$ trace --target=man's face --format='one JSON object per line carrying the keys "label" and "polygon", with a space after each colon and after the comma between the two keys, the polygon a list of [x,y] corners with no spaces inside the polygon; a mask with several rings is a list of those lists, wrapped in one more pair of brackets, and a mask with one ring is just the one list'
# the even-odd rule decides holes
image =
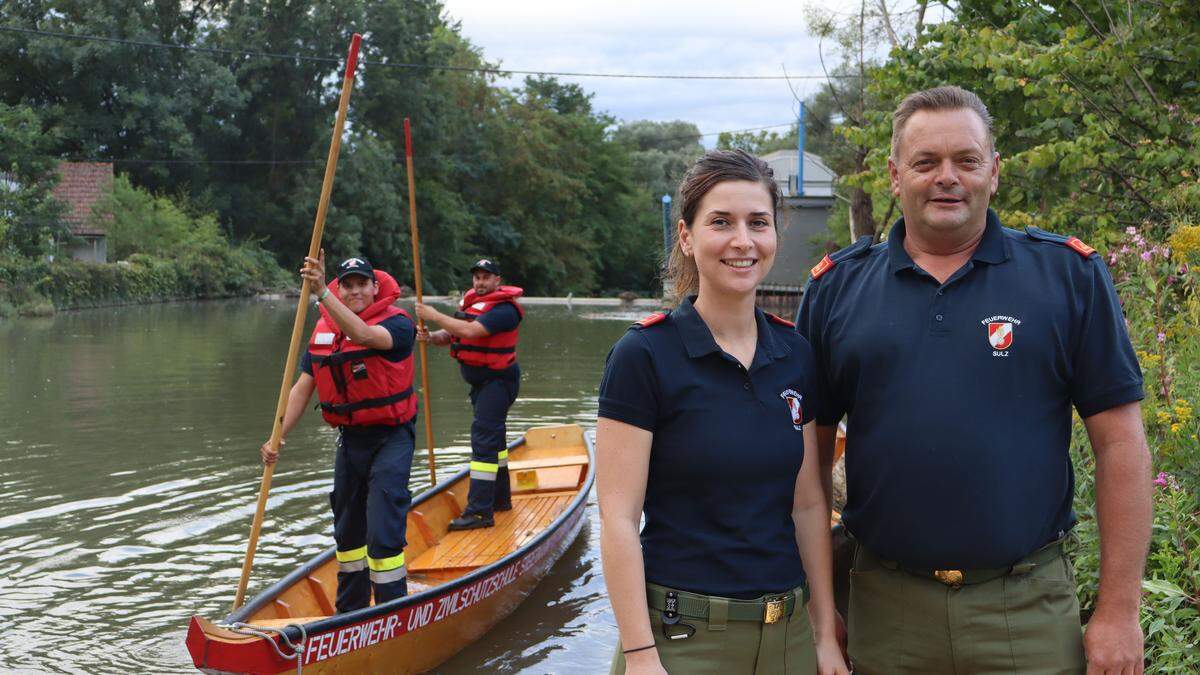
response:
{"label": "man's face", "polygon": [[352,274],[340,279],[338,287],[339,299],[350,309],[357,314],[361,312],[374,303],[379,287],[373,278],[369,279],[365,276],[358,274]]}
{"label": "man's face", "polygon": [[919,111],[911,116],[902,130],[896,157],[889,158],[889,170],[894,195],[899,199],[906,226],[930,233],[949,233],[983,227],[990,198],[997,190],[999,158],[990,145],[984,123],[974,111],[967,109]]}
{"label": "man's face", "polygon": [[472,285],[477,295],[485,295],[493,292],[497,290],[501,283],[501,277],[485,270],[474,270],[472,276]]}

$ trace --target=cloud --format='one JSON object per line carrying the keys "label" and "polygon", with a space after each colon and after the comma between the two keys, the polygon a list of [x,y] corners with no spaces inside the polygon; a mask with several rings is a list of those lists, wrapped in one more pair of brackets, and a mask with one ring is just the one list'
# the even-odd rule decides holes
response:
{"label": "cloud", "polygon": [[[785,64],[789,75],[821,73],[816,39],[809,35],[798,2],[739,3],[695,1],[582,3],[542,0],[525,0],[520,3],[472,0],[445,0],[447,17],[461,21],[463,35],[482,48],[486,57],[511,69],[617,73],[699,75],[782,75]],[[594,94],[594,105],[620,119],[683,120],[695,122],[704,133],[785,123],[795,119],[795,101],[785,81],[636,80],[562,77]],[[859,3],[846,0],[825,0],[819,4],[842,11],[857,10]],[[794,80],[793,85],[802,97],[816,90],[820,80]]]}

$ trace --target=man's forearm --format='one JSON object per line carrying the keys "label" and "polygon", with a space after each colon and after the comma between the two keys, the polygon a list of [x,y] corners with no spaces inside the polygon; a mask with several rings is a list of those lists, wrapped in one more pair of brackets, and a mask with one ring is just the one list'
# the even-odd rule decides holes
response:
{"label": "man's forearm", "polygon": [[1137,611],[1145,560],[1150,538],[1152,515],[1150,460],[1144,444],[1132,442],[1096,450],[1096,506],[1100,537],[1100,583],[1097,611]]}
{"label": "man's forearm", "polygon": [[836,444],[837,425],[823,426],[815,426],[817,441],[817,453],[820,483],[825,496],[826,505],[832,505],[833,490],[832,485],[832,471],[834,463],[834,455]]}
{"label": "man's forearm", "polygon": [[1095,488],[1097,517],[1100,537],[1100,583],[1097,612],[1127,612],[1136,613],[1141,591],[1140,587],[1152,524],[1151,463],[1138,403],[1131,403],[1091,416],[1084,421],[1095,456],[1096,466]]}

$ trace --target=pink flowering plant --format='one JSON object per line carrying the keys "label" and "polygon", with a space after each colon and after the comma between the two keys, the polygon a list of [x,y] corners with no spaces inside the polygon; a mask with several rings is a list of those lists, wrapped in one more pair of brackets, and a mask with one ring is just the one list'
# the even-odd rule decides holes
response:
{"label": "pink flowering plant", "polygon": [[[1147,672],[1196,672],[1200,665],[1200,433],[1192,402],[1200,399],[1200,230],[1183,217],[1164,227],[1127,227],[1103,254],[1115,282],[1146,383],[1146,397],[1141,405],[1156,475],[1144,477],[1153,483],[1154,514],[1153,535],[1145,576],[1142,622],[1146,637]],[[1094,505],[1094,463],[1083,427],[1077,423],[1073,440],[1078,482],[1076,508],[1081,520],[1076,530],[1083,543],[1076,556],[1082,605],[1087,614],[1094,606],[1099,570],[1098,541]]]}

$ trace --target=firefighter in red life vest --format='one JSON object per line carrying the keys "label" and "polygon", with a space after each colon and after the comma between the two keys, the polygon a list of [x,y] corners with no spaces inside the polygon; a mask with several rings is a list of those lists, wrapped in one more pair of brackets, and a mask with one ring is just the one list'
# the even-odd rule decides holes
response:
{"label": "firefighter in red life vest", "polygon": [[[300,274],[308,282],[321,315],[302,359],[300,376],[290,392],[282,425],[283,438],[295,427],[316,389],[325,421],[338,429],[331,501],[339,567],[336,607],[339,614],[368,607],[373,587],[376,605],[404,596],[407,589],[404,554],[406,518],[411,499],[408,484],[414,448],[413,420],[417,409],[412,387],[415,325],[407,313],[391,304],[401,296],[397,282],[386,272],[375,270],[364,258],[348,258],[337,267],[337,279],[326,286],[323,250],[319,259],[307,258]],[[260,448],[263,461],[271,464],[278,458],[267,442]]]}
{"label": "firefighter in red life vest", "polygon": [[491,260],[481,259],[472,268],[473,287],[465,293],[453,318],[427,305],[417,303],[416,312],[423,320],[436,322],[442,329],[431,333],[422,330],[416,338],[437,345],[449,345],[451,356],[459,361],[461,374],[471,387],[470,398],[475,411],[471,431],[472,457],[470,464],[471,481],[467,508],[461,516],[450,523],[450,529],[455,530],[489,527],[494,524],[494,512],[512,509],[507,465],[508,459],[505,422],[508,411],[518,395],[520,372],[516,357],[519,324],[523,317],[523,310],[517,301],[523,292],[521,288],[502,285],[499,266]]}

